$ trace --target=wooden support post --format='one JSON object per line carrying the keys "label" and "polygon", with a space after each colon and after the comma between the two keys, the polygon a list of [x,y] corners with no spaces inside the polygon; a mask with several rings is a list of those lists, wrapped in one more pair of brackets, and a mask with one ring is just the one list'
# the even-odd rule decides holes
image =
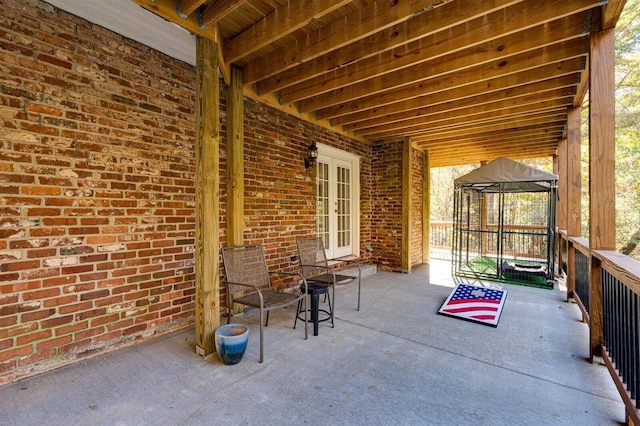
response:
{"label": "wooden support post", "polygon": [[[226,147],[227,153],[227,167],[226,171],[227,183],[227,237],[226,246],[242,245],[244,241],[243,235],[244,229],[244,135],[243,118],[244,114],[243,75],[240,69],[232,67],[230,84],[227,91],[227,106],[226,125],[227,143]],[[243,307],[237,304],[228,308],[235,314],[241,313]],[[240,296],[240,293],[233,296]]]}
{"label": "wooden support post", "polygon": [[[614,95],[615,85],[614,75],[615,67],[615,30],[606,30],[598,33],[590,33],[590,60],[589,129],[590,154],[589,159],[589,180],[590,206],[589,241],[591,250],[615,250],[615,99]],[[601,263],[595,256],[591,256],[590,291],[590,352],[592,360],[602,358],[603,332],[603,320]]]}
{"label": "wooden support post", "polygon": [[581,236],[582,232],[581,225],[581,198],[582,193],[581,148],[581,107],[578,107],[569,109],[568,118],[568,128],[566,146],[566,174],[567,178],[566,197],[566,228],[568,236]]}
{"label": "wooden support post", "polygon": [[422,181],[423,185],[422,200],[422,223],[423,227],[422,231],[423,249],[423,263],[430,263],[430,248],[431,244],[430,237],[430,188],[430,151],[426,149],[423,153]]}
{"label": "wooden support post", "polygon": [[243,118],[244,112],[243,79],[242,71],[234,67],[231,71],[231,83],[228,88],[227,95],[227,113],[226,118],[227,148],[227,239],[226,244],[230,246],[243,244],[244,218],[244,135]]}
{"label": "wooden support post", "polygon": [[[565,164],[566,166],[565,211],[566,228],[568,237],[576,237],[581,236],[582,232],[581,227],[581,197],[582,193],[581,170],[581,107],[569,108],[568,114],[567,137],[564,153],[566,157]],[[568,246],[567,263],[567,297],[570,301],[574,298],[575,286],[575,248],[570,242]]]}
{"label": "wooden support post", "polygon": [[558,144],[557,169],[555,172],[558,176],[558,197],[556,209],[557,211],[557,218],[556,222],[558,230],[567,230],[567,190],[568,186],[567,165],[567,139],[561,139]]}
{"label": "wooden support post", "polygon": [[195,260],[196,258],[195,295],[195,304],[196,352],[202,356],[207,356],[215,352],[214,333],[220,324],[219,233],[219,131],[220,127],[219,106],[218,44],[204,37],[197,37],[196,48],[197,87],[196,92],[196,145],[195,149],[196,167],[196,205],[195,209],[196,231]]}
{"label": "wooden support post", "polygon": [[412,210],[411,206],[412,194],[412,147],[410,138],[405,138],[403,142],[402,153],[402,231],[401,268],[403,273],[411,273],[411,230]]}

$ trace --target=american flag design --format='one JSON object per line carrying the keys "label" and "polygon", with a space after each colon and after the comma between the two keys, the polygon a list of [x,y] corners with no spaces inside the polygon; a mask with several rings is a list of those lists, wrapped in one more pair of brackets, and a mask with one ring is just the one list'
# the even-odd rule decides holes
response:
{"label": "american flag design", "polygon": [[439,313],[483,323],[488,325],[497,326],[507,294],[506,290],[494,289],[487,288],[464,284],[458,284],[453,291],[448,297],[440,309]]}

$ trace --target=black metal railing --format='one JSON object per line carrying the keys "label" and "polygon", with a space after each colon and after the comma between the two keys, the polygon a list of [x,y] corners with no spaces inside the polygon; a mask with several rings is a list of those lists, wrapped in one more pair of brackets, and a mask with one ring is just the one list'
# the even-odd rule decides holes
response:
{"label": "black metal railing", "polygon": [[[503,229],[502,248],[502,253],[508,256],[529,257],[542,259],[546,257],[549,240],[545,228],[525,226],[514,226]],[[466,237],[460,242],[468,250],[490,254],[497,255],[499,250],[497,237],[499,228],[495,225],[489,225],[483,230],[469,227],[464,229]],[[444,251],[450,251],[453,243],[453,222],[430,222],[430,239],[433,256]]]}
{"label": "black metal railing", "polygon": [[587,314],[589,314],[590,300],[589,280],[590,272],[589,258],[581,252],[575,249],[575,292],[583,307]]}
{"label": "black metal railing", "polygon": [[453,224],[450,222],[430,222],[430,237],[431,247],[445,249],[451,249],[452,245]]}
{"label": "black metal railing", "polygon": [[603,301],[603,323],[604,345],[609,356],[623,382],[626,386],[631,398],[635,400],[636,408],[640,408],[640,402],[638,398],[638,392],[640,388],[640,327],[639,319],[640,315],[640,307],[639,296],[623,283],[608,272],[602,269]]}

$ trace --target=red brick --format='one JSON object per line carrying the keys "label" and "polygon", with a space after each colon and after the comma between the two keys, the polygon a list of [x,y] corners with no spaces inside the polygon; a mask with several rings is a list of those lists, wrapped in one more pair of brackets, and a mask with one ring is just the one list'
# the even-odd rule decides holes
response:
{"label": "red brick", "polygon": [[66,335],[46,340],[48,341],[41,342],[36,345],[37,352],[43,352],[51,349],[52,348],[56,348],[67,344],[73,340],[73,335]]}
{"label": "red brick", "polygon": [[30,344],[29,346],[16,347],[6,350],[0,352],[0,362],[6,361],[12,358],[19,357],[31,354],[33,352],[33,348]]}
{"label": "red brick", "polygon": [[78,303],[72,305],[68,305],[59,307],[59,312],[62,316],[63,315],[80,311],[85,311],[92,308],[93,304],[89,300],[88,302]]}
{"label": "red brick", "polygon": [[68,295],[45,300],[43,302],[43,306],[46,308],[55,307],[72,304],[77,302],[79,296],[75,295]]}
{"label": "red brick", "polygon": [[56,349],[47,349],[49,350],[39,351],[30,355],[24,356],[19,359],[18,364],[20,366],[28,366],[45,360],[50,359],[56,356]]}
{"label": "red brick", "polygon": [[24,301],[32,301],[50,298],[60,295],[60,289],[56,287],[50,288],[25,293],[24,292],[22,296]]}
{"label": "red brick", "polygon": [[73,316],[71,315],[67,315],[65,316],[61,316],[42,321],[41,323],[41,327],[44,328],[54,328],[62,325],[71,323],[73,320]]}
{"label": "red brick", "polygon": [[58,347],[58,354],[62,355],[81,353],[83,349],[90,347],[91,343],[91,339],[87,339],[83,340],[72,340],[71,343]]}
{"label": "red brick", "polygon": [[58,336],[66,335],[81,330],[88,328],[88,321],[80,321],[78,322],[73,322],[67,325],[60,326],[55,328],[55,335]]}
{"label": "red brick", "polygon": [[18,315],[13,314],[15,315],[12,315],[0,316],[0,327],[4,328],[7,327],[16,325],[18,322]]}
{"label": "red brick", "polygon": [[20,336],[16,337],[16,345],[20,346],[28,344],[38,340],[43,340],[48,338],[52,336],[51,330],[44,330]]}

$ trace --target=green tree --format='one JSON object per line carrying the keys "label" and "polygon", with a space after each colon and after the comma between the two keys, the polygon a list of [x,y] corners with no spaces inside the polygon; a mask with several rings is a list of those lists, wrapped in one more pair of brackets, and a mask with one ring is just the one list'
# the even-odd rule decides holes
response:
{"label": "green tree", "polygon": [[628,0],[616,28],[616,239],[619,250],[623,253],[640,259],[638,244],[640,240],[640,188],[638,176],[640,175],[640,0]]}

